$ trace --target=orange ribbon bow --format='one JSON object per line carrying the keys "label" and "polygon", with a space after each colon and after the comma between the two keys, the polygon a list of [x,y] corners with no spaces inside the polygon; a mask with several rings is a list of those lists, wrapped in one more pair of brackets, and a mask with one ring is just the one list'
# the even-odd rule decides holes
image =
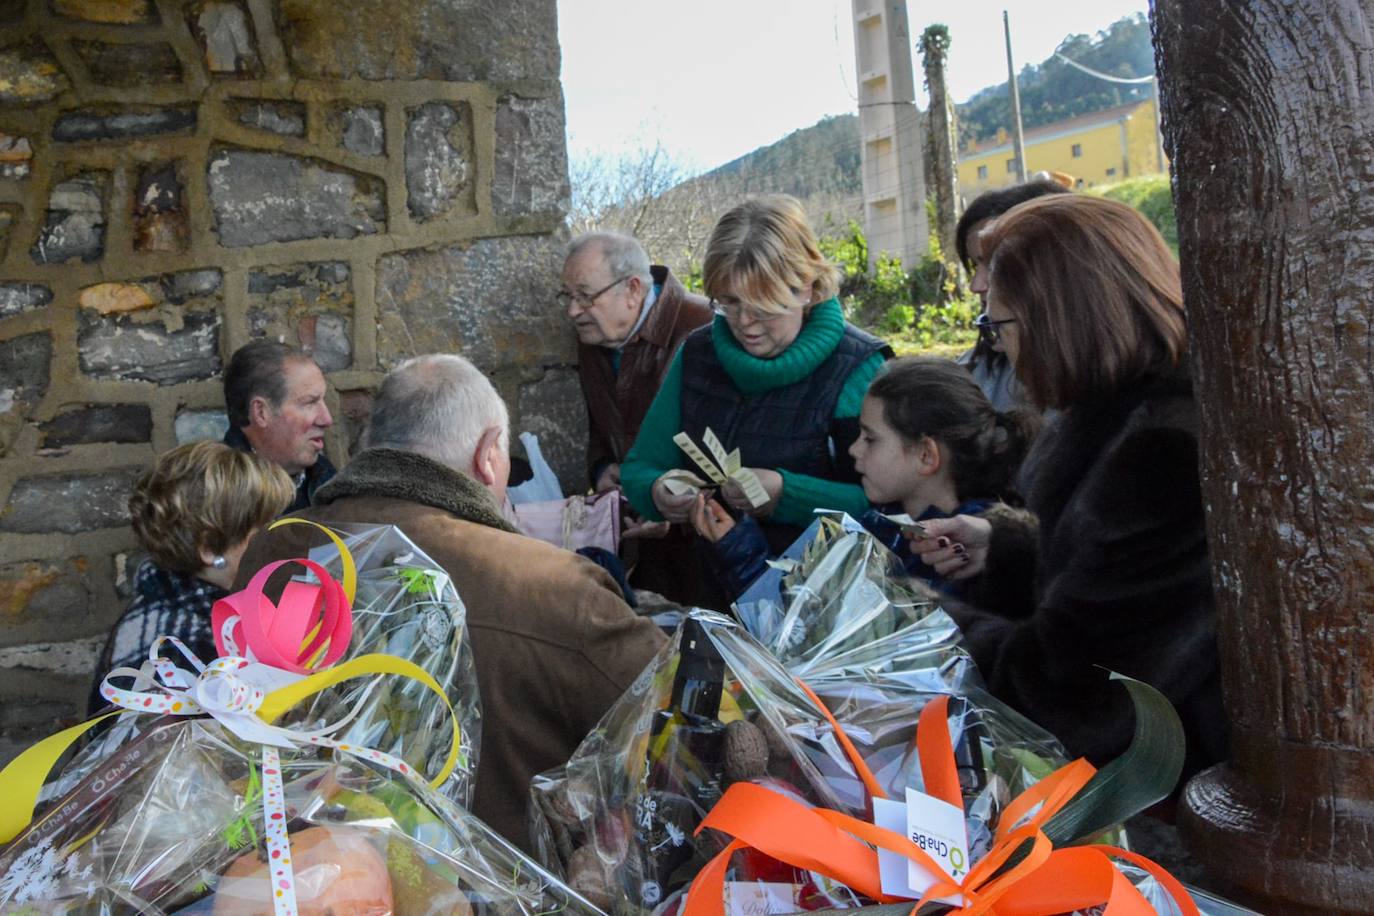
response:
{"label": "orange ribbon bow", "polygon": [[[1183,885],[1147,857],[1104,844],[1055,849],[1041,827],[1089,782],[1097,770],[1081,758],[1060,768],[1015,798],[1002,813],[991,850],[960,882],[949,876],[926,852],[905,836],[836,811],[810,807],[760,785],[742,782],[731,786],[697,829],[713,828],[733,838],[701,871],[689,889],[682,916],[722,916],[726,874],[733,852],[751,847],[781,862],[838,880],[859,894],[882,903],[901,902],[881,892],[877,847],[909,857],[936,880],[912,909],[913,916],[927,901],[962,894],[963,905],[954,912],[1000,916],[1051,916],[1106,904],[1104,916],[1154,916],[1155,910],[1111,861],[1122,858],[1148,871],[1171,894],[1184,916],[1199,916],[1198,909]],[[919,717],[916,741],[926,793],[962,809],[963,803],[947,720],[949,696],[939,696],[926,704]],[[800,684],[827,719],[871,797],[888,797],[823,702],[804,684]],[[1029,852],[1009,868],[1006,863],[1028,842]]]}

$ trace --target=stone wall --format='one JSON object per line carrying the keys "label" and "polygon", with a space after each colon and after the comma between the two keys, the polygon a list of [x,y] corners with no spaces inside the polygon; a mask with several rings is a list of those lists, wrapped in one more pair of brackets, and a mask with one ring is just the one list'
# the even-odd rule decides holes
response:
{"label": "stone wall", "polygon": [[555,306],[559,235],[568,193],[554,0],[200,0],[0,0],[0,754],[80,712],[99,647],[124,605],[137,548],[125,512],[131,481],[163,449],[225,429],[218,373],[230,353],[252,337],[268,335],[311,347],[331,383],[329,455],[342,464],[358,439],[372,390],[386,369],[408,356],[433,351],[463,352],[490,373],[510,405],[516,428],[536,430],[566,484],[579,478],[585,422],[574,371],[572,338]]}

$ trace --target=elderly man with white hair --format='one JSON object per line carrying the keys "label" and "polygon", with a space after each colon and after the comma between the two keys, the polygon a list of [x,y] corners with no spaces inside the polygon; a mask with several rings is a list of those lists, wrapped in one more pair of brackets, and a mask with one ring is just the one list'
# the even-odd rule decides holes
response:
{"label": "elderly man with white hair", "polygon": [[[575,237],[568,247],[561,276],[560,302],[579,339],[578,356],[580,381],[588,415],[587,467],[590,482],[598,493],[619,486],[620,466],[631,446],[679,346],[690,332],[711,322],[712,311],[706,298],[688,292],[666,267],[652,264],[643,246],[630,236],[609,232],[594,232]],[[630,520],[621,553],[632,570],[630,583],[686,604],[698,603],[705,594],[693,579],[694,564],[682,563],[694,540],[688,527]]]}
{"label": "elderly man with white hair", "polygon": [[[507,408],[485,375],[467,360],[450,354],[416,357],[395,368],[384,380],[372,408],[366,448],[316,496],[314,506],[296,515],[322,523],[394,524],[450,574],[464,602],[482,704],[481,750],[472,810],[519,847],[530,849],[525,816],[531,776],[565,762],[606,710],[635,680],[664,639],[652,621],[634,616],[610,576],[585,558],[516,533],[500,513],[509,471]],[[241,563],[238,588],[266,562],[303,555],[323,537],[300,526],[287,526],[255,537]]]}

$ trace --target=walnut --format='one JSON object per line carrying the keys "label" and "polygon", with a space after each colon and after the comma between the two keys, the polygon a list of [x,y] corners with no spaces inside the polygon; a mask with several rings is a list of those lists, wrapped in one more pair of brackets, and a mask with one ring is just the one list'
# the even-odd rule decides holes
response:
{"label": "walnut", "polygon": [[591,903],[604,911],[609,911],[616,894],[614,876],[612,872],[601,859],[593,845],[584,845],[574,851],[568,863],[568,883],[571,888],[583,896]]}
{"label": "walnut", "polygon": [[763,730],[751,722],[744,720],[738,720],[727,724],[724,742],[724,775],[729,783],[753,780],[766,774],[770,755],[769,744]]}

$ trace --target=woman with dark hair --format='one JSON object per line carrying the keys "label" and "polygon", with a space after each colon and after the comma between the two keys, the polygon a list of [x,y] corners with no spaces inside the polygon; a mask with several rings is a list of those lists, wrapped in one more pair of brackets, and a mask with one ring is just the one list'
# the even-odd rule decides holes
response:
{"label": "woman with dark hair", "polygon": [[[903,514],[918,522],[964,514],[993,516],[1020,502],[1012,481],[1040,420],[1029,411],[998,414],[966,371],[949,360],[911,357],[889,362],[869,386],[860,410],[860,434],[850,449],[866,498],[874,505],[859,521],[900,557],[907,572],[939,589],[1000,605],[990,581],[971,591],[968,580],[949,580],[912,553],[898,523],[888,517]],[[715,566],[738,595],[765,570],[770,549],[749,518],[737,525],[715,501],[699,497],[691,519],[699,534],[715,545]]]}
{"label": "woman with dark hair", "polygon": [[1155,228],[1131,207],[1110,200],[1077,195],[1054,195],[1020,205],[997,220],[979,241],[991,255],[986,329],[1038,408],[1056,410],[1021,469],[1022,493],[1038,521],[1038,533],[968,515],[930,522],[912,547],[935,569],[955,579],[976,575],[1019,581],[1029,614],[1010,620],[996,608],[950,608],[992,692],[1059,736],[1071,752],[1101,763],[1125,749],[1134,725],[1125,692],[1107,683],[1108,670],[1149,682],[1170,698],[1181,716],[1189,740],[1185,776],[1225,758],[1227,745],[1220,693],[1214,605],[1198,467],[1198,420],[1187,363],[1187,332],[1177,262]]}
{"label": "woman with dark hair", "polygon": [[[959,258],[970,273],[970,290],[979,295],[985,311],[988,286],[987,257],[980,235],[996,218],[1019,204],[1047,195],[1070,193],[1064,186],[1047,179],[1038,179],[1006,188],[986,192],[975,199],[963,213],[956,226],[956,245]],[[997,351],[986,333],[980,333],[976,345],[957,359],[958,363],[966,368],[997,410],[1007,410],[1024,405],[1025,399],[1011,366],[1004,354]]]}

